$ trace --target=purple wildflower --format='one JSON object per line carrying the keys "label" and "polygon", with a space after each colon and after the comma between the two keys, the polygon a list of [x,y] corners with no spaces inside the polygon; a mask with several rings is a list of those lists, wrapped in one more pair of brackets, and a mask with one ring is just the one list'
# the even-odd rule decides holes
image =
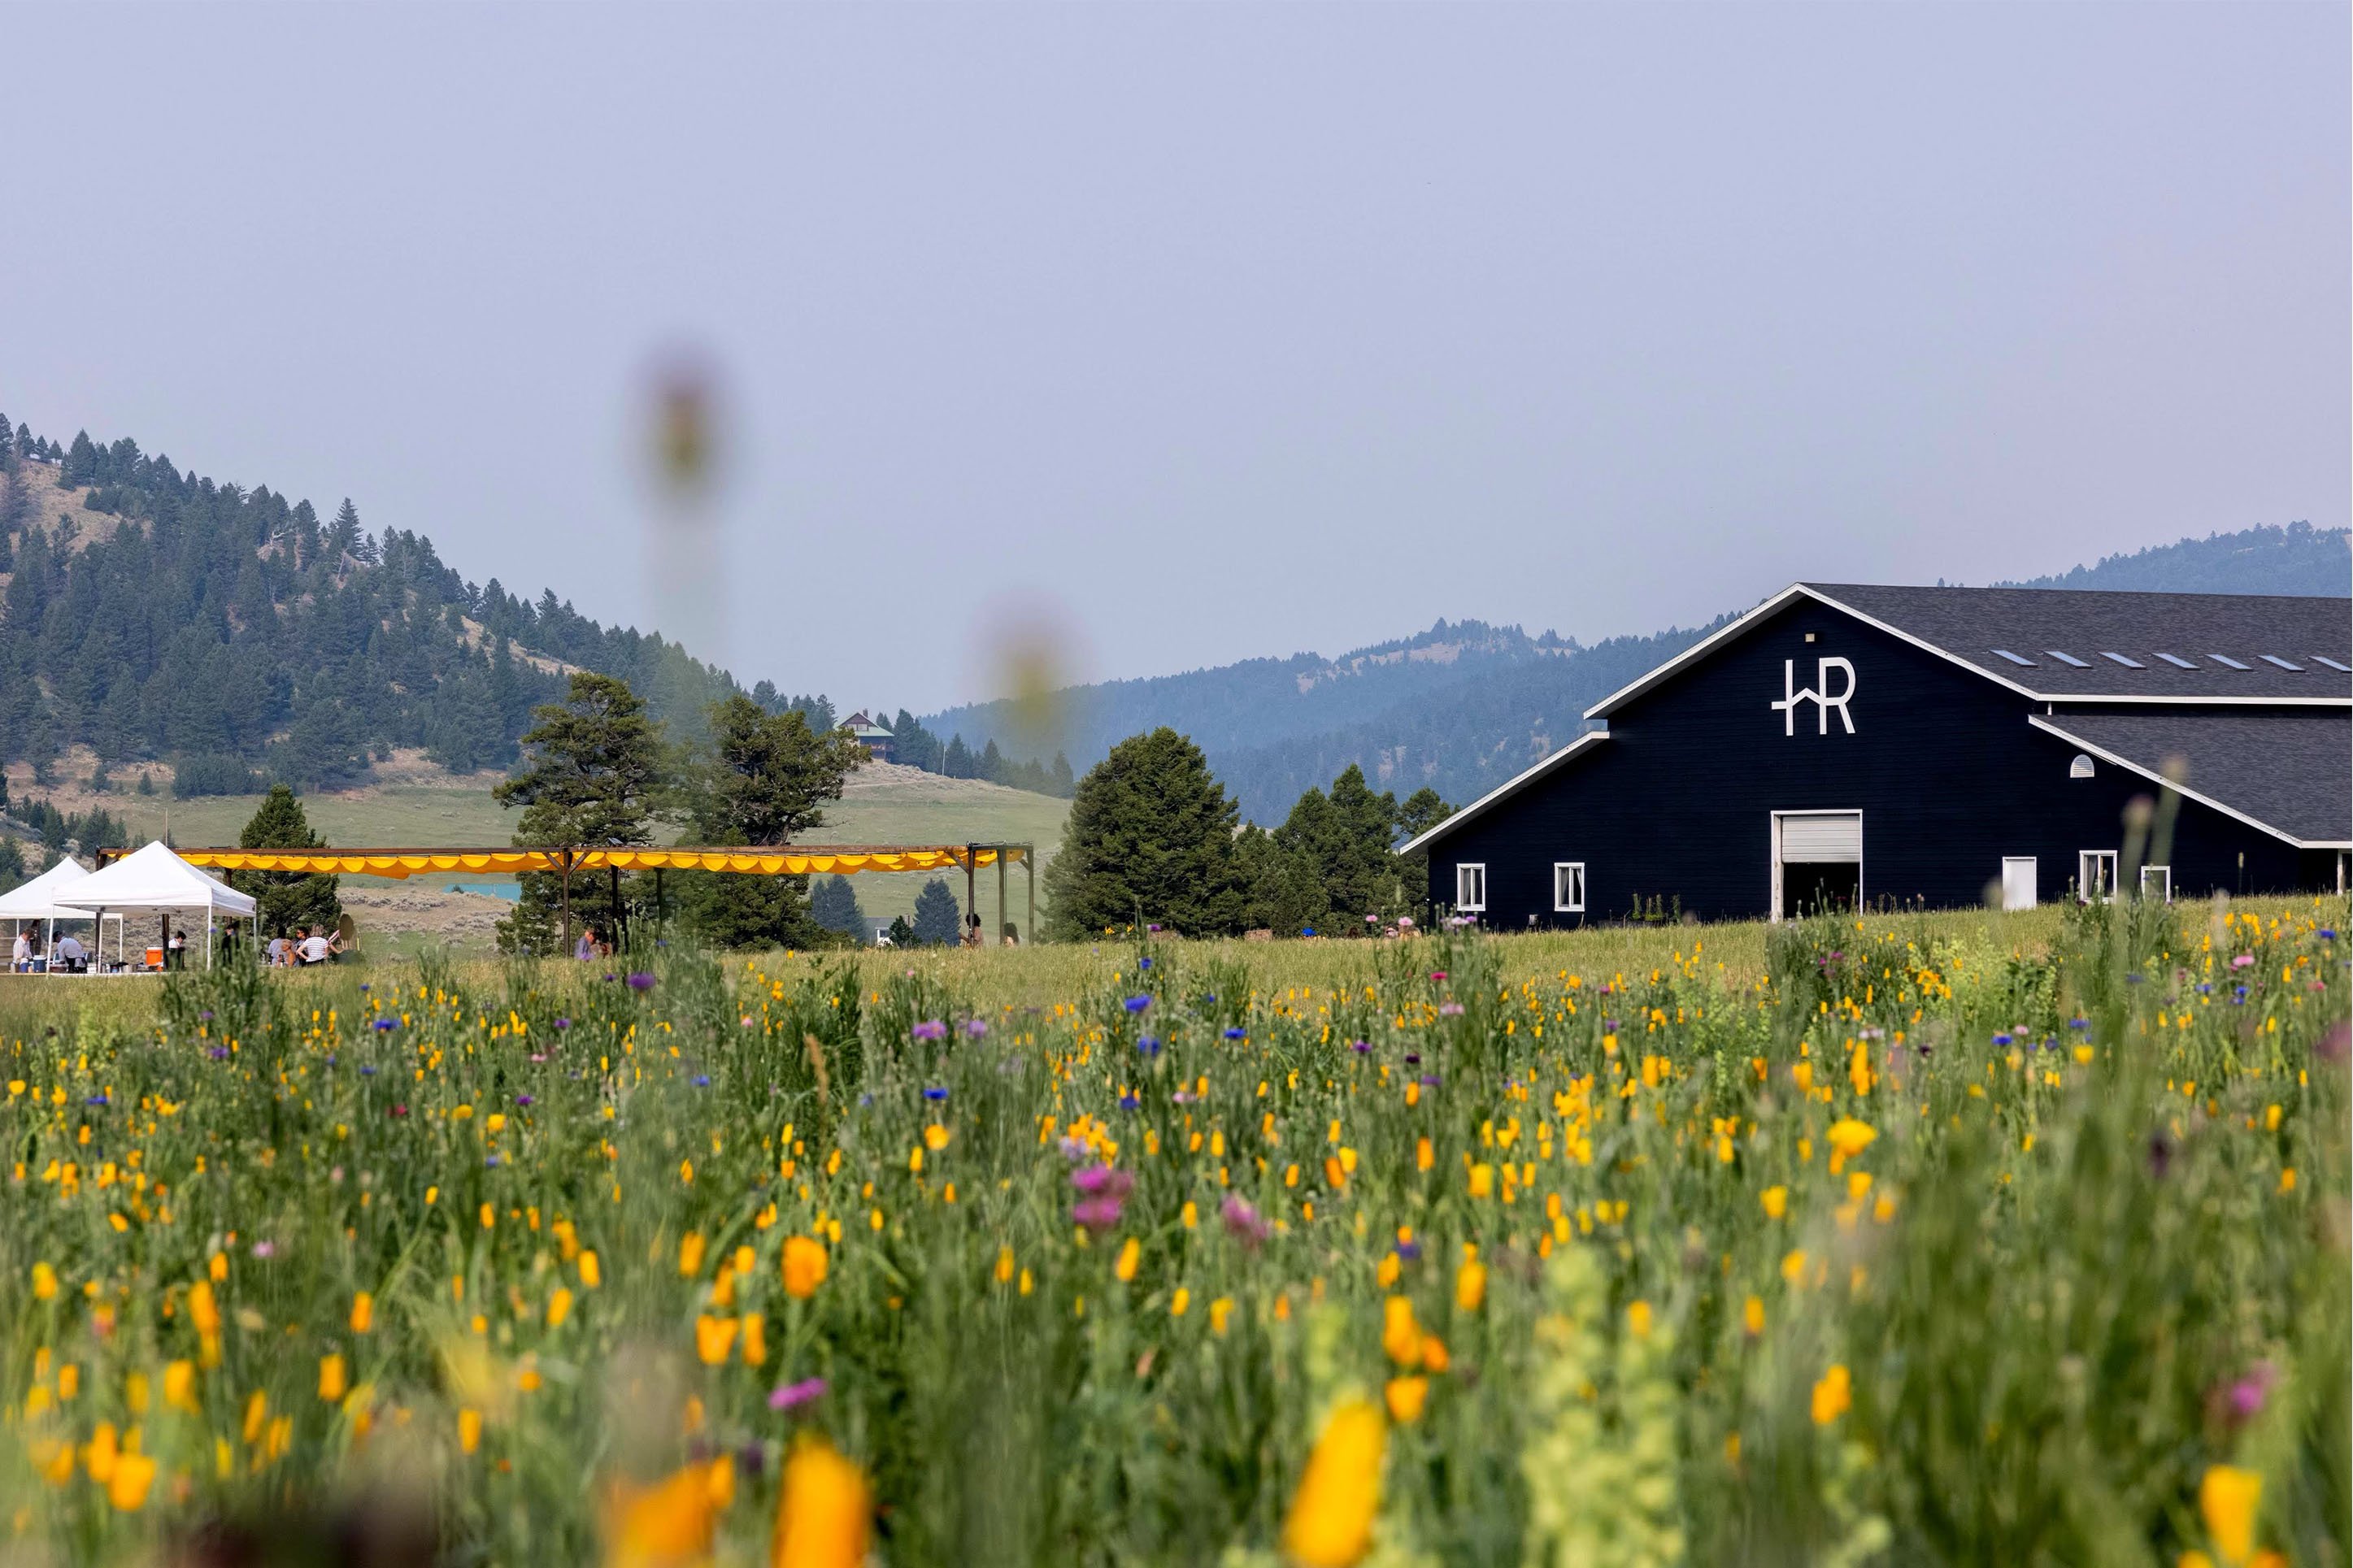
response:
{"label": "purple wildflower", "polygon": [[2279,1375],[2277,1369],[2268,1361],[2259,1362],[2244,1375],[2230,1384],[2226,1397],[2231,1415],[2239,1422],[2248,1421],[2260,1413],[2265,1405],[2270,1391]]}
{"label": "purple wildflower", "polygon": [[572,1020],[567,1016],[559,1016],[554,1020],[553,1026],[559,1031],[568,1030],[572,1026]]}
{"label": "purple wildflower", "polygon": [[910,1033],[914,1039],[927,1041],[939,1041],[946,1038],[947,1027],[944,1022],[937,1020],[924,1020],[914,1023]]}
{"label": "purple wildflower", "polygon": [[1229,1234],[1250,1244],[1261,1243],[1271,1235],[1271,1227],[1250,1204],[1238,1195],[1229,1193],[1220,1204],[1220,1219]]}
{"label": "purple wildflower", "polygon": [[533,1097],[526,1092],[516,1095],[514,1103],[519,1107],[530,1107],[533,1102]]}
{"label": "purple wildflower", "polygon": [[1462,1005],[1457,1002],[1449,1001],[1440,1005],[1439,1013],[1443,1016],[1461,1016],[1465,1010]]}
{"label": "purple wildflower", "polygon": [[1085,1166],[1071,1172],[1071,1184],[1082,1193],[1091,1196],[1102,1194],[1122,1199],[1133,1190],[1134,1179],[1131,1173],[1113,1167],[1097,1164]]}
{"label": "purple wildflower", "polygon": [[1368,1042],[1362,1040],[1350,1041],[1350,1049],[1360,1055],[1369,1054],[1371,1047]]}
{"label": "purple wildflower", "polygon": [[632,972],[628,975],[627,984],[631,989],[640,992],[649,990],[655,984],[655,975],[647,972]]}
{"label": "purple wildflower", "polygon": [[274,1256],[274,1243],[267,1239],[255,1242],[251,1248],[251,1255],[258,1258],[267,1259]]}
{"label": "purple wildflower", "polygon": [[967,1021],[963,1027],[965,1035],[968,1038],[978,1039],[985,1037],[988,1031],[988,1026],[985,1021],[978,1018],[974,1018]]}
{"label": "purple wildflower", "polygon": [[828,1381],[822,1377],[812,1377],[792,1384],[779,1386],[769,1395],[769,1407],[775,1411],[787,1411],[818,1399],[828,1392]]}
{"label": "purple wildflower", "polygon": [[1122,1200],[1115,1196],[1105,1195],[1082,1199],[1074,1205],[1072,1213],[1075,1223],[1095,1232],[1105,1231],[1118,1225],[1122,1211]]}

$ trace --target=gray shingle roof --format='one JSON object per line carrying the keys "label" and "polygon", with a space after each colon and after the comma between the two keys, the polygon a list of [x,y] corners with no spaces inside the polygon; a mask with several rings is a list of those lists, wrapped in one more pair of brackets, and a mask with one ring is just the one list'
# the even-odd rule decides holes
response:
{"label": "gray shingle roof", "polygon": [[2168,758],[2180,758],[2188,769],[2180,783],[2185,792],[2218,803],[2303,844],[2343,844],[2353,839],[2353,711],[2325,709],[2151,710],[2126,713],[2061,713],[2029,720],[2034,726],[2151,773],[2161,773]]}
{"label": "gray shingle roof", "polygon": [[[2353,700],[2353,676],[2327,667],[2315,655],[2353,666],[2353,598],[2030,589],[1917,587],[1808,583],[1804,590],[1884,624],[1997,678],[2042,696],[2063,700],[2095,697]],[[2266,661],[2266,654],[2302,667],[2294,672]],[[2137,669],[2105,657],[2113,652],[2137,662]],[[2014,664],[1995,650],[2006,650],[2031,662]],[[2213,656],[2222,655],[2248,668],[2234,669]],[[2159,655],[2184,659],[2194,668],[2183,669]],[[2081,662],[2070,666],[2053,649]]]}

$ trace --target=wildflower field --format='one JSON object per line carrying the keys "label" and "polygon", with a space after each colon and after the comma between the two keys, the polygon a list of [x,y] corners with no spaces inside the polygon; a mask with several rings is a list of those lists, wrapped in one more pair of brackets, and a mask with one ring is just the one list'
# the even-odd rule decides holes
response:
{"label": "wildflower field", "polygon": [[946,956],[650,953],[601,966],[389,965],[318,979],[234,970],[146,987],[52,984],[0,996],[6,1180],[0,1217],[0,1550],[10,1560],[700,1563],[2343,1563],[2349,1527],[2347,998],[2343,900],[2190,909],[2125,904],[2004,920],[1895,917],[1762,928],[1267,945],[1140,942]]}

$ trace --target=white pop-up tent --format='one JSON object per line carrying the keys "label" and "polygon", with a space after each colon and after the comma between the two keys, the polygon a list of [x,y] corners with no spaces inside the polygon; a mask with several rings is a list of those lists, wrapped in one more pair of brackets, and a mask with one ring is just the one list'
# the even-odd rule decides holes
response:
{"label": "white pop-up tent", "polygon": [[158,840],[138,849],[55,894],[53,900],[65,909],[99,911],[144,910],[173,912],[203,910],[206,916],[207,967],[211,961],[213,922],[219,916],[251,918],[257,910],[257,901],[187,862]]}
{"label": "white pop-up tent", "polygon": [[0,920],[11,921],[18,931],[26,921],[41,922],[45,927],[43,952],[47,952],[54,942],[54,927],[57,921],[84,921],[91,918],[90,911],[77,908],[61,907],[54,901],[56,894],[90,878],[91,871],[69,856],[60,856],[54,864],[33,879],[0,897]]}

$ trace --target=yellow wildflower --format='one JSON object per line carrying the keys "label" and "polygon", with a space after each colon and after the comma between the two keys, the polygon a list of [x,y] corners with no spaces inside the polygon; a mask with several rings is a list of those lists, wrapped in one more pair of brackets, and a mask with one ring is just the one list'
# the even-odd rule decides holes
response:
{"label": "yellow wildflower", "polygon": [[811,1435],[797,1443],[786,1465],[771,1545],[770,1568],[860,1568],[868,1554],[872,1508],[870,1488],[860,1468],[832,1447],[825,1439]]}
{"label": "yellow wildflower", "polygon": [[1352,1568],[1370,1549],[1372,1526],[1380,1498],[1387,1427],[1380,1410],[1360,1396],[1339,1405],[1326,1421],[1309,1458],[1285,1522],[1282,1544],[1290,1557],[1306,1568]]}

